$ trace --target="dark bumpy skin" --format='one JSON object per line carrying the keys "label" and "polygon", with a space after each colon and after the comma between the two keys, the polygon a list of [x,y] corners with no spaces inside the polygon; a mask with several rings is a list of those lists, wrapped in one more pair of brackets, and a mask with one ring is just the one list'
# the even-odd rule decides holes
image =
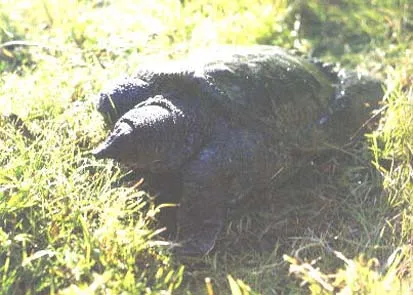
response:
{"label": "dark bumpy skin", "polygon": [[308,159],[297,155],[307,155],[328,144],[341,144],[346,142],[369,116],[371,111],[383,95],[380,81],[352,72],[334,72],[315,63],[290,55],[281,49],[269,46],[239,47],[228,46],[210,50],[184,61],[172,62],[139,71],[135,76],[118,81],[100,94],[98,109],[112,122],[116,122],[111,135],[93,152],[97,158],[112,158],[133,168],[156,175],[175,175],[180,181],[180,204],[177,215],[177,238],[182,246],[178,251],[184,255],[203,255],[211,250],[223,225],[227,209],[230,203],[273,181],[282,179]]}

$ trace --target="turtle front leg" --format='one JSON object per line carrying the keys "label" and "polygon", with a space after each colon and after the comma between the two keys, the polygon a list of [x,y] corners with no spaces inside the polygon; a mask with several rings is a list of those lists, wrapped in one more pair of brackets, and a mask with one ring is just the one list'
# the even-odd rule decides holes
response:
{"label": "turtle front leg", "polygon": [[177,216],[178,240],[181,245],[176,251],[179,255],[186,256],[199,256],[207,254],[214,246],[217,238],[223,227],[226,214],[226,205],[223,201],[224,199],[223,192],[218,184],[215,188],[213,183],[204,186],[197,181],[184,183],[184,197],[181,201]]}
{"label": "turtle front leg", "polygon": [[250,193],[252,188],[269,179],[268,176],[271,172],[275,163],[264,142],[263,135],[243,130],[229,130],[218,137],[202,149],[197,157],[188,163],[183,170],[182,195],[177,216],[178,240],[182,246],[177,250],[178,254],[189,256],[198,256],[207,254],[213,248],[218,235],[223,227],[229,202]]}

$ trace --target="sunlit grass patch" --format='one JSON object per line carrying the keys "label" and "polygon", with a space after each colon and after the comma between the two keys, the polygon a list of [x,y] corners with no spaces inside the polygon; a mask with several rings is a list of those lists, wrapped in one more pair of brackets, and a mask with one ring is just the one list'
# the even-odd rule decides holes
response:
{"label": "sunlit grass patch", "polygon": [[361,294],[411,294],[411,287],[409,281],[400,278],[400,263],[405,259],[408,252],[404,249],[397,249],[388,259],[387,263],[383,267],[377,259],[367,259],[361,256],[357,259],[352,260],[348,259],[340,252],[334,252],[335,256],[343,262],[345,266],[337,271],[336,273],[326,274],[319,270],[316,261],[308,262],[303,262],[287,256],[283,258],[290,263],[290,273],[296,276],[302,280],[301,285],[308,287],[311,294],[352,294],[356,293]]}
{"label": "sunlit grass patch", "polygon": [[[1,151],[5,161],[0,178],[1,192],[0,206],[2,249],[0,270],[2,274],[2,291],[6,293],[48,292],[71,285],[71,288],[86,286],[101,276],[105,278],[98,290],[122,289],[138,292],[147,288],[145,284],[138,285],[136,281],[141,276],[133,274],[144,268],[147,278],[154,277],[153,289],[173,289],[178,286],[181,276],[177,270],[176,275],[169,267],[168,260],[157,245],[150,246],[148,242],[155,234],[149,225],[155,222],[153,217],[155,209],[146,195],[133,188],[125,188],[113,186],[114,180],[120,176],[120,170],[112,165],[103,165],[85,157],[87,150],[81,145],[91,142],[93,134],[84,134],[80,122],[87,125],[90,116],[84,117],[82,121],[68,120],[62,114],[53,122],[42,126],[44,131],[33,140],[26,138],[6,122],[2,122],[3,129]],[[85,108],[84,115],[89,112]],[[155,282],[162,279],[162,283]]]}
{"label": "sunlit grass patch", "polygon": [[[410,65],[407,66],[393,72],[395,78],[390,92],[387,98],[387,106],[385,119],[381,128],[377,130],[373,137],[373,150],[375,157],[375,165],[382,173],[384,177],[383,185],[388,193],[388,201],[398,214],[391,220],[389,220],[389,227],[394,231],[394,244],[410,245],[410,255],[412,255],[411,241],[413,228],[412,218],[413,210],[412,204],[413,186],[413,163],[412,159],[413,153],[413,89],[410,80],[413,72]],[[409,268],[410,275],[412,271],[412,265]],[[407,54],[411,55],[411,51]]]}

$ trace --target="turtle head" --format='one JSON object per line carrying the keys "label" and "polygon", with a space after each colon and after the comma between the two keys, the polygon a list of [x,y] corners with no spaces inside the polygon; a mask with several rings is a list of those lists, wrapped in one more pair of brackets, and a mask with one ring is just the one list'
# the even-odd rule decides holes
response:
{"label": "turtle head", "polygon": [[139,104],[129,111],[124,114],[116,123],[113,130],[102,144],[95,149],[93,153],[96,158],[111,158],[134,169],[140,169],[157,173],[176,170],[180,168],[185,161],[198,149],[202,141],[202,136],[196,129],[197,123],[192,120],[193,116],[173,102],[164,98],[163,96],[155,96]]}
{"label": "turtle head", "polygon": [[104,117],[106,123],[111,126],[124,114],[136,105],[146,99],[150,96],[148,87],[148,83],[140,79],[133,77],[128,77],[126,76],[114,81],[108,85],[105,86],[98,96],[97,103],[97,109]]}

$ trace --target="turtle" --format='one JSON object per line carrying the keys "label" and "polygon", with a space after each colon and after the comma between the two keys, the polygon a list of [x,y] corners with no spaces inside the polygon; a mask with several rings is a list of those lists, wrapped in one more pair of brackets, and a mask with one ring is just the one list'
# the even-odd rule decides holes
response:
{"label": "turtle", "polygon": [[317,60],[292,54],[279,47],[266,45],[240,46],[227,45],[204,49],[180,59],[144,65],[132,75],[123,77],[105,86],[98,96],[97,108],[103,115],[111,131],[108,136],[92,153],[98,159],[109,158],[124,164],[132,170],[145,172],[167,179],[171,174],[179,184],[177,195],[176,238],[180,246],[175,250],[180,256],[204,256],[213,249],[218,236],[224,226],[228,209],[242,199],[273,184],[281,183],[308,162],[309,158],[327,146],[344,144],[350,140],[376,108],[383,95],[382,81],[373,77],[354,71],[338,69]]}

